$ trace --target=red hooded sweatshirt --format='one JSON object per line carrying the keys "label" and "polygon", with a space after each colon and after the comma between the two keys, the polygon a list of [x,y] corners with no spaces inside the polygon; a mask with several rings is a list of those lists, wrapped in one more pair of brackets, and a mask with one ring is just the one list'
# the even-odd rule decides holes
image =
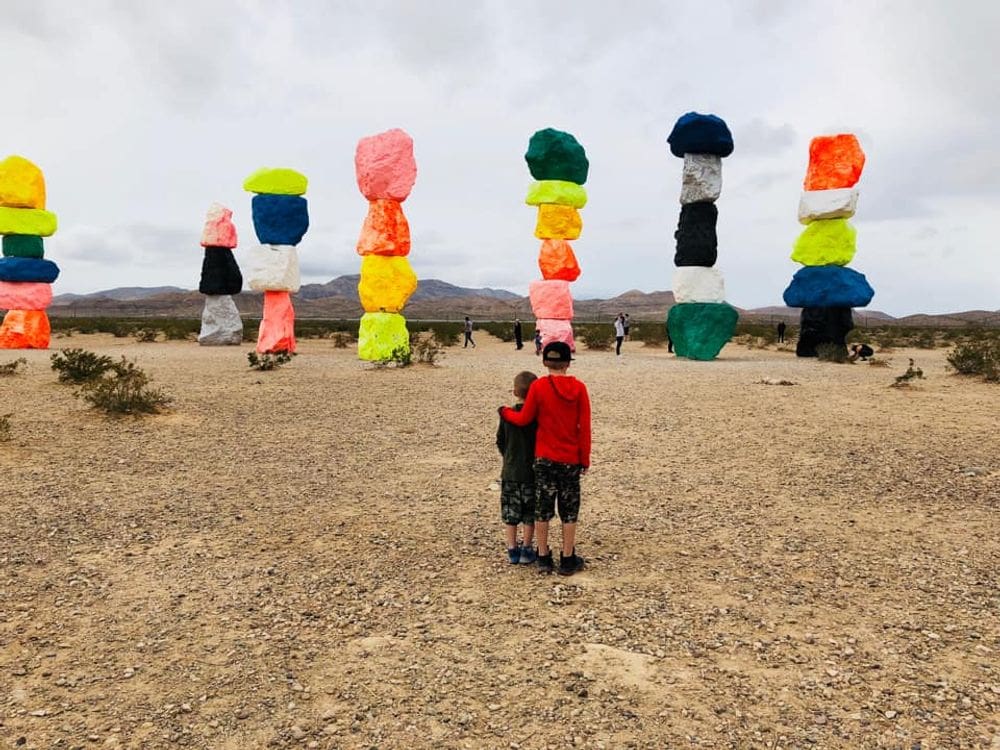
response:
{"label": "red hooded sweatshirt", "polygon": [[501,407],[500,414],[503,419],[517,426],[525,426],[537,420],[535,457],[548,459],[552,461],[589,467],[591,444],[591,409],[588,392],[585,385],[574,376],[548,376],[536,379],[530,387],[523,406],[519,412],[507,407]]}

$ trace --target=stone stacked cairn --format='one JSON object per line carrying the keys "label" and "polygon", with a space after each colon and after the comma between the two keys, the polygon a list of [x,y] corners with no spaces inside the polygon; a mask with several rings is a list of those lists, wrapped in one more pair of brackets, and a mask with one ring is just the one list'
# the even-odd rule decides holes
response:
{"label": "stone stacked cairn", "polygon": [[258,353],[294,352],[296,348],[294,329],[294,309],[289,295],[300,289],[300,273],[296,247],[302,239],[309,227],[308,204],[304,196],[309,182],[304,175],[294,170],[285,168],[263,168],[252,174],[244,183],[244,189],[255,194],[252,200],[252,216],[255,233],[261,245],[250,253],[249,287],[254,290],[264,292],[263,312],[256,349]]}
{"label": "stone stacked cairn", "polygon": [[799,357],[816,357],[821,346],[835,347],[846,354],[846,336],[853,327],[852,308],[868,306],[875,293],[865,276],[847,267],[856,252],[856,230],[847,220],[855,213],[858,197],[855,187],[863,170],[865,155],[853,133],[814,137],[810,144],[808,167],[798,211],[799,221],[807,226],[795,243],[791,259],[805,266],[796,273],[783,295],[786,306],[802,308],[796,352]]}
{"label": "stone stacked cairn", "polygon": [[534,181],[529,188],[525,203],[539,207],[535,235],[542,242],[538,262],[542,278],[529,284],[529,298],[543,345],[553,341],[563,341],[575,350],[572,323],[574,311],[569,285],[579,277],[581,271],[569,241],[577,239],[582,232],[582,220],[578,210],[587,203],[585,185],[590,165],[584,149],[572,134],[548,128],[538,131],[531,137],[525,158]]}
{"label": "stone stacked cairn", "polygon": [[51,236],[57,229],[57,217],[46,210],[46,193],[44,175],[35,164],[19,156],[10,156],[0,162],[0,229],[3,256],[0,260],[0,310],[8,310],[0,327],[0,349],[48,348],[50,341],[50,324],[45,311],[52,300],[52,284],[60,273],[56,264],[44,258],[43,237]]}
{"label": "stone stacked cairn", "polygon": [[715,202],[720,196],[722,184],[721,160],[732,153],[734,146],[729,128],[722,119],[714,115],[689,112],[678,119],[667,139],[673,155],[684,159],[680,197],[681,209],[676,233],[675,270],[672,287],[675,303],[668,312],[667,327],[677,355],[698,360],[713,360],[734,333],[738,315],[736,309],[726,303],[723,277],[715,265],[718,253],[716,228],[718,212]]}
{"label": "stone stacked cairn", "polygon": [[242,343],[243,327],[241,318],[232,296],[241,293],[243,278],[232,251],[237,245],[236,229],[231,219],[233,211],[215,202],[208,210],[201,241],[204,256],[199,287],[199,291],[206,296],[202,317],[202,325],[198,340],[200,345],[238,345]]}
{"label": "stone stacked cairn", "polygon": [[356,176],[359,189],[370,203],[357,245],[357,252],[362,258],[358,293],[364,312],[360,322],[358,356],[363,361],[386,361],[409,352],[409,336],[402,310],[417,287],[417,278],[407,259],[411,246],[409,225],[401,207],[415,183],[417,172],[412,138],[401,129],[392,129],[379,134],[363,138],[358,143],[355,156]]}

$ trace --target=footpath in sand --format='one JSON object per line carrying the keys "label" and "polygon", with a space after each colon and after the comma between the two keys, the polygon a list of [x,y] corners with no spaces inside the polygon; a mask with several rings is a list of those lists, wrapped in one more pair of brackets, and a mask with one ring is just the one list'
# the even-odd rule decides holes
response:
{"label": "footpath in sand", "polygon": [[[141,419],[105,419],[56,382],[45,352],[26,352],[28,373],[0,380],[0,414],[11,413],[12,439],[0,447],[0,748],[243,748],[1000,748],[1000,388],[947,374],[944,350],[895,351],[891,368],[828,364],[730,344],[715,363],[682,361],[660,350],[627,343],[622,365],[610,353],[582,351],[570,371],[588,383],[594,406],[594,466],[585,481],[579,548],[589,567],[574,578],[548,577],[506,563],[499,521],[496,413],[519,369],[542,370],[534,354],[481,336],[477,350],[449,349],[440,366],[370,371],[328,341],[303,341],[298,358],[276,372],[251,371],[243,348],[203,348],[183,342],[136,344],[105,336],[75,336],[52,343],[134,358],[176,401],[169,414]],[[911,355],[928,377],[908,390],[888,387]]]}

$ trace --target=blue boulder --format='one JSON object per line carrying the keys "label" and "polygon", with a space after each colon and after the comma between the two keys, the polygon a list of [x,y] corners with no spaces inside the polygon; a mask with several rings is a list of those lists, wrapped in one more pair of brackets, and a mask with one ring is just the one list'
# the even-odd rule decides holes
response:
{"label": "blue boulder", "polygon": [[258,194],[252,198],[252,215],[255,232],[260,243],[275,245],[297,245],[308,229],[309,223],[307,200],[301,196],[272,194]]}
{"label": "blue boulder", "polygon": [[55,263],[49,260],[33,258],[11,257],[2,257],[0,261],[0,281],[14,282],[53,283],[59,275],[59,268]]}
{"label": "blue boulder", "polygon": [[784,291],[783,298],[786,305],[799,308],[814,307],[863,307],[869,304],[874,295],[874,291],[863,274],[843,266],[827,265],[829,266],[807,266],[800,269],[794,276],[788,288]]}
{"label": "blue boulder", "polygon": [[733,137],[726,123],[716,115],[688,112],[678,119],[667,139],[672,154],[682,158],[687,153],[696,153],[709,154],[725,157],[731,154],[734,149]]}

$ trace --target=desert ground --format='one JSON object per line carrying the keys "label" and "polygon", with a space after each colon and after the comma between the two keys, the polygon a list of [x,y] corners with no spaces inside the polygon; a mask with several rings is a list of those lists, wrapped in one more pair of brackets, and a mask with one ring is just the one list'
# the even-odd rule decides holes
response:
{"label": "desert ground", "polygon": [[[251,371],[243,347],[203,348],[192,342],[140,344],[102,334],[53,340],[53,348],[76,347],[135,359],[176,400],[169,412],[153,417],[112,419],[93,411],[49,370],[49,352],[7,353],[29,359],[27,373],[0,380],[0,414],[10,413],[11,439],[0,446],[0,746],[26,748],[843,748],[1000,748],[1000,387],[948,374],[944,350],[896,350],[889,368],[798,360],[789,352],[730,344],[715,362],[687,361],[628,342],[621,362],[608,352],[581,351],[571,371],[587,383],[593,401],[594,465],[584,481],[579,546],[588,568],[574,577],[547,576],[506,562],[499,520],[497,406],[510,398],[511,379],[520,369],[542,370],[533,352],[481,336],[477,349],[450,348],[438,366],[372,370],[326,340],[301,341],[299,356],[279,371]],[[927,377],[908,389],[889,387],[912,355]]]}

